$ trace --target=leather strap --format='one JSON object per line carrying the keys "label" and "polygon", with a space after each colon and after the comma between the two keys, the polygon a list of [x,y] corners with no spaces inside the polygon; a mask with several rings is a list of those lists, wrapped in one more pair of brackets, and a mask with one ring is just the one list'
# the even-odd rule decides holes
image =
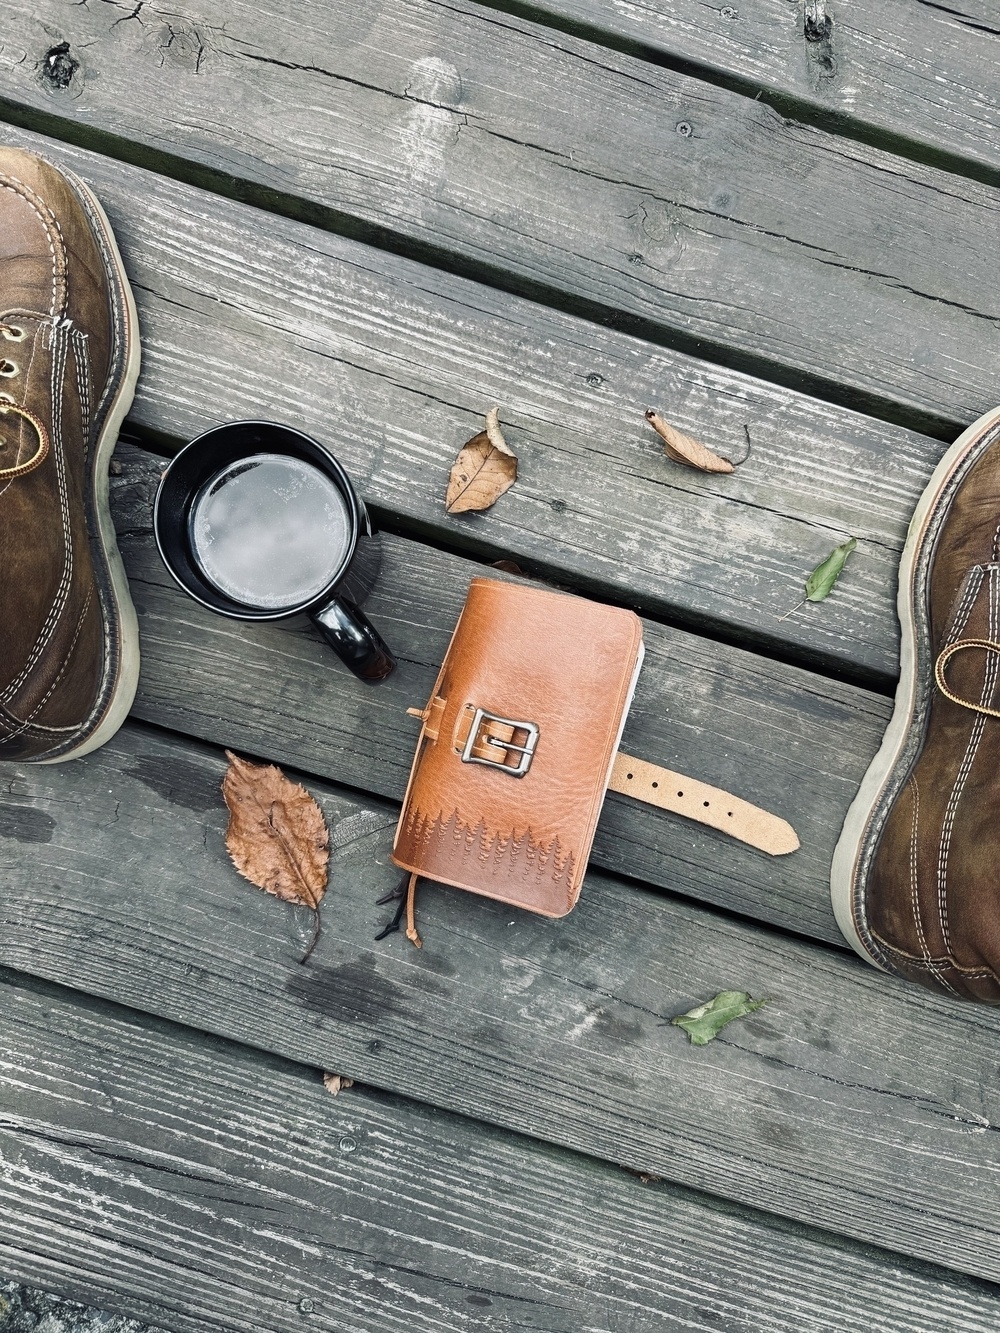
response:
{"label": "leather strap", "polygon": [[614,762],[609,789],[710,826],[772,855],[783,855],[798,850],[800,843],[794,829],[784,820],[733,795],[694,779],[619,752]]}

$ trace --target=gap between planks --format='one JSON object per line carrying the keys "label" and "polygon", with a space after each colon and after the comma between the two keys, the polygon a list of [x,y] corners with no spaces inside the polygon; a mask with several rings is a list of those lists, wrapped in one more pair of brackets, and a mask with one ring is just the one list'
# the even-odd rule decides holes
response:
{"label": "gap between planks", "polygon": [[891,0],[879,0],[847,9],[818,0],[792,7],[781,0],[748,0],[732,5],[705,6],[698,0],[679,0],[666,8],[621,4],[611,7],[594,0],[477,0],[483,7],[543,25],[767,103],[780,114],[915,161],[995,186],[1000,185],[1000,159],[992,129],[1000,109],[992,90],[997,27],[990,24],[990,14],[965,14],[957,7],[923,2],[903,10]]}

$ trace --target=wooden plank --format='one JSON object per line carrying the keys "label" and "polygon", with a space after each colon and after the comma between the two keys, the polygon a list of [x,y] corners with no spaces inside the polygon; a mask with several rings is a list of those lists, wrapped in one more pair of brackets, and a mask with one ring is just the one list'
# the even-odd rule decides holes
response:
{"label": "wooden plank", "polygon": [[[333,859],[321,940],[308,966],[297,963],[311,927],[307,912],[268,898],[240,878],[224,856],[221,754],[131,726],[106,747],[71,765],[7,771],[4,798],[0,963],[619,1164],[995,1281],[1000,1278],[993,1182],[1000,1171],[1000,1097],[995,1078],[1000,1014],[940,998],[879,973],[857,959],[592,873],[577,911],[557,922],[430,884],[420,890],[421,951],[399,936],[372,941],[388,910],[374,900],[399,880],[388,858],[395,808],[310,781],[332,828]],[[668,1019],[726,987],[770,998],[767,1008],[698,1049]]]}
{"label": "wooden plank", "polygon": [[[486,557],[511,556],[547,576],[661,616],[885,681],[897,669],[898,633],[894,604],[896,563],[912,508],[942,450],[938,442],[428,269],[35,136],[5,131],[11,139],[51,153],[92,180],[112,214],[137,290],[146,350],[133,421],[171,442],[191,437],[219,418],[285,418],[333,444],[370,501],[413,530]],[[488,514],[448,517],[441,501],[454,455],[497,401],[520,459],[519,484]],[[711,478],[669,462],[640,412],[657,402],[684,428],[739,456],[749,423],[754,453],[733,477]],[[779,620],[799,600],[805,573],[850,534],[861,544],[830,600]]]}
{"label": "wooden plank", "polygon": [[[615,794],[609,795],[593,851],[596,864],[843,946],[829,903],[829,869],[834,842],[861,777],[880,742],[890,706],[886,698],[646,621],[646,660],[622,743],[626,751],[735,792],[791,820],[804,845],[794,855],[774,859],[716,832]],[[404,710],[426,703],[472,576],[498,572],[403,538],[386,538],[384,566],[370,605],[372,617],[401,660],[398,670],[376,689],[353,679],[303,619],[283,625],[241,625],[201,608],[179,591],[163,566],[150,534],[150,504],[161,461],[127,445],[116,454],[121,472],[113,481],[113,506],[141,629],[142,667],[135,715],[182,733],[256,753],[389,798],[402,799],[419,725]]]}
{"label": "wooden plank", "polygon": [[998,236],[998,190],[787,119],[762,102],[470,3],[429,0],[302,0],[292,25],[278,0],[202,0],[197,19],[181,18],[159,0],[68,6],[60,0],[10,0],[0,86],[11,116],[64,124],[64,133],[347,231],[361,234],[600,318],[621,319],[631,328],[772,376],[904,420],[950,430],[994,405],[1000,309],[990,264]]}
{"label": "wooden plank", "polygon": [[881,1333],[992,1333],[1000,1296],[980,1284],[715,1202],[667,1184],[645,1184],[610,1166],[361,1087],[329,1097],[318,1072],[50,991],[25,989],[9,976],[0,983],[0,1030],[5,1050],[0,1118],[0,1263],[181,1332],[219,1327],[246,1333],[297,1333],[303,1327],[376,1333],[454,1333],[474,1327],[592,1333],[753,1328],[756,1333],[806,1333],[854,1326]]}
{"label": "wooden plank", "polygon": [[1000,157],[995,130],[1000,113],[995,74],[1000,34],[996,5],[989,0],[948,1],[867,0],[864,4],[834,4],[821,0],[797,6],[778,0],[739,0],[735,5],[706,5],[699,0],[671,0],[670,4],[646,5],[629,0],[532,0],[498,6],[650,59],[667,61],[753,96],[762,93],[778,110],[995,184],[1000,180]]}

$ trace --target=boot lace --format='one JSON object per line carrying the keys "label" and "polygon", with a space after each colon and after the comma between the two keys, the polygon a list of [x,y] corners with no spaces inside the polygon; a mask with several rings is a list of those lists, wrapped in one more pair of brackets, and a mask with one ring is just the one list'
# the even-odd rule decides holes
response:
{"label": "boot lace", "polygon": [[[43,462],[49,450],[49,437],[45,425],[37,415],[16,402],[9,393],[0,393],[0,419],[14,416],[29,423],[34,429],[39,444],[34,454],[23,463],[6,468],[0,468],[0,481],[8,481],[28,474]],[[23,341],[26,336],[24,327],[5,321],[0,321],[0,340],[16,343]],[[3,355],[0,359],[0,378],[13,379],[20,374],[19,362]],[[0,437],[0,450],[7,448],[7,442]]]}
{"label": "boot lace", "polygon": [[946,677],[946,667],[953,656],[959,652],[971,649],[976,649],[1000,653],[1000,643],[991,639],[970,639],[958,640],[941,651],[935,663],[935,681],[940,692],[952,702],[977,713],[994,718],[1000,718],[1000,710],[989,707],[984,704],[965,699],[953,692],[948,685]]}

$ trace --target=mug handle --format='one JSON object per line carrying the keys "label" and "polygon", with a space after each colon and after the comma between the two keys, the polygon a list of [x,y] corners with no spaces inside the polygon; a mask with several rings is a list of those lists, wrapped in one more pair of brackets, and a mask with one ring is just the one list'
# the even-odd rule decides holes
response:
{"label": "mug handle", "polygon": [[394,668],[396,662],[386,644],[364,614],[347,597],[335,597],[323,607],[309,613],[311,619],[342,661],[358,678],[369,683],[376,683],[386,678]]}

